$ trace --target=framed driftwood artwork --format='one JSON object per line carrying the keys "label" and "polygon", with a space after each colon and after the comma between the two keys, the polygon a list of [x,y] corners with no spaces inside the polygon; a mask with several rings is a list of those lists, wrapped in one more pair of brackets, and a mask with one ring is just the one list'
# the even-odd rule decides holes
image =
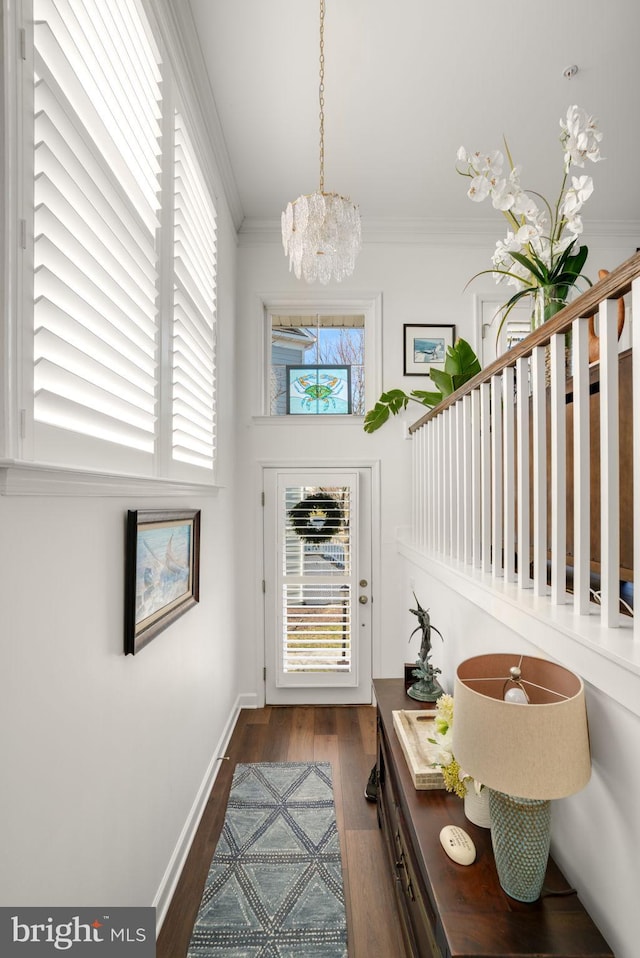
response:
{"label": "framed driftwood artwork", "polygon": [[200,527],[200,510],[129,510],[127,518],[125,577],[125,654],[135,654],[158,634],[199,601]]}

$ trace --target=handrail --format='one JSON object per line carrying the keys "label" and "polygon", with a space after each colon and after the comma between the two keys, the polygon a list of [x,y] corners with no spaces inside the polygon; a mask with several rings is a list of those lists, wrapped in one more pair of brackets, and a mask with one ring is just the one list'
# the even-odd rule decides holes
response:
{"label": "handrail", "polygon": [[640,276],[640,252],[635,254],[601,280],[596,283],[523,340],[499,357],[474,377],[424,415],[409,427],[409,433],[413,434],[424,424],[440,415],[446,409],[477,388],[507,367],[514,366],[519,358],[530,355],[537,346],[546,345],[556,333],[569,331],[572,321],[580,317],[590,317],[596,314],[600,303],[607,299],[617,299],[630,291],[633,280]]}

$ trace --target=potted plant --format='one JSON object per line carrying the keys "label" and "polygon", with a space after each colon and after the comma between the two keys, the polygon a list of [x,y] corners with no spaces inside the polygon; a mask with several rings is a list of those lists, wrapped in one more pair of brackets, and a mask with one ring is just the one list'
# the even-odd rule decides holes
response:
{"label": "potted plant", "polygon": [[453,345],[447,348],[444,369],[430,368],[430,376],[437,389],[432,391],[413,390],[409,394],[398,388],[383,392],[373,408],[366,413],[364,421],[364,430],[368,433],[376,432],[388,419],[390,414],[396,415],[406,407],[411,400],[429,408],[437,406],[440,402],[481,371],[480,362],[470,345],[463,339],[458,339]]}

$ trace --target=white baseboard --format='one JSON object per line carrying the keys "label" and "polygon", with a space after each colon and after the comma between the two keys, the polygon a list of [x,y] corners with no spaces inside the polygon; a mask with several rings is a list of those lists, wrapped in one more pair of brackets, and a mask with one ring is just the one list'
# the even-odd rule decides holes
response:
{"label": "white baseboard", "polygon": [[235,705],[239,709],[255,709],[261,707],[259,703],[257,693],[245,693],[239,695]]}
{"label": "white baseboard", "polygon": [[257,708],[257,694],[247,693],[238,696],[227,721],[181,832],[152,904],[156,909],[156,936],[159,934],[206,805],[208,799],[220,767],[220,759],[225,753],[241,709]]}

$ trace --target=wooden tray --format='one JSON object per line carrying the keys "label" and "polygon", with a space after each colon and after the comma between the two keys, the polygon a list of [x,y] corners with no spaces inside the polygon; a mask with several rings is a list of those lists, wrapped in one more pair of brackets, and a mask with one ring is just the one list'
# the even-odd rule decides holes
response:
{"label": "wooden tray", "polygon": [[393,723],[410,771],[414,786],[418,790],[444,789],[444,781],[440,768],[432,765],[437,748],[427,740],[434,735],[434,720],[425,711],[411,710],[392,711]]}

